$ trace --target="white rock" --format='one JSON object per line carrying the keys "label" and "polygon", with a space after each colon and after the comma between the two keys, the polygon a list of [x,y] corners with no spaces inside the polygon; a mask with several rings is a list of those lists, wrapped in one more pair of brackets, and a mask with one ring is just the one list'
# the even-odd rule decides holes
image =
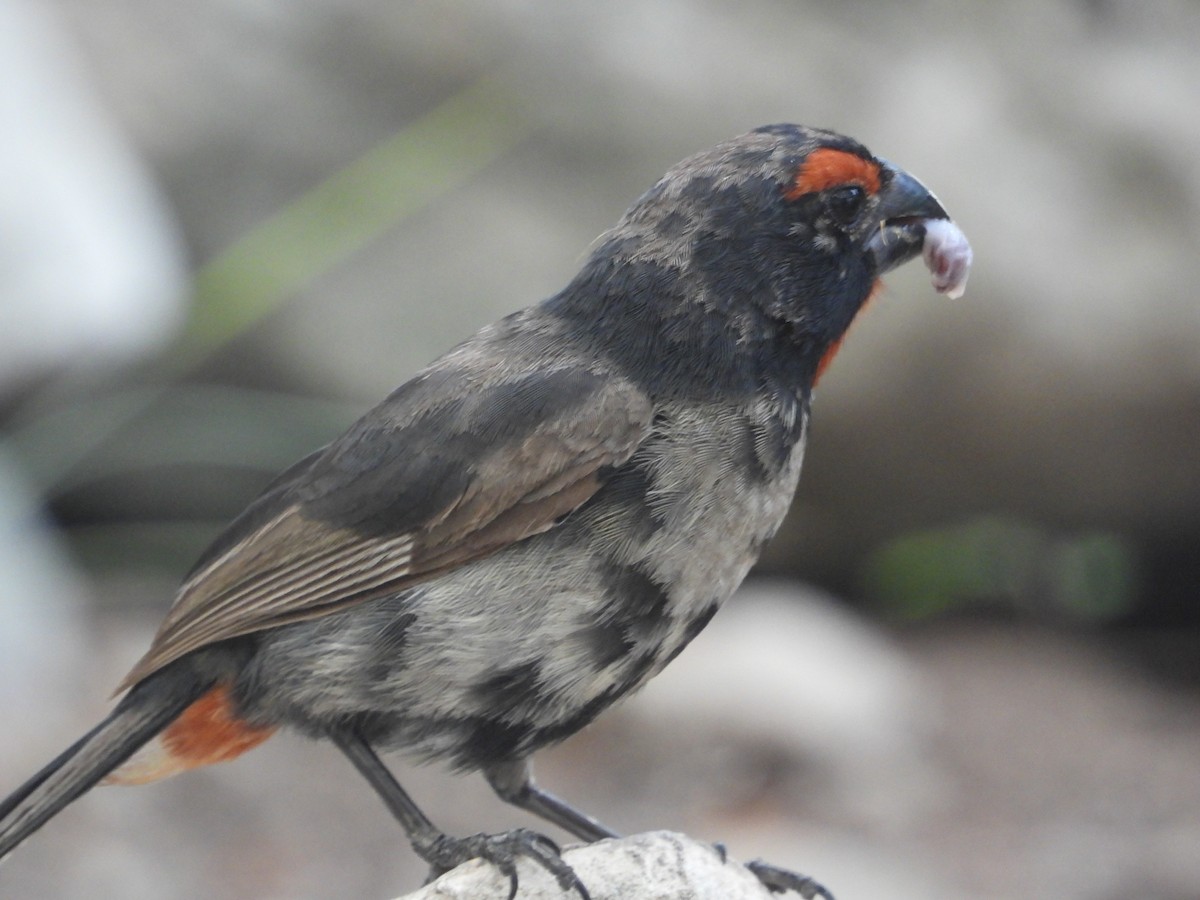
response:
{"label": "white rock", "polygon": [[[593,900],[759,900],[765,900],[774,896],[739,862],[729,856],[723,861],[714,847],[678,833],[659,831],[567,849],[563,856],[587,888]],[[492,864],[471,860],[402,900],[506,900],[510,882]],[[562,890],[550,875],[530,860],[518,861],[520,900],[579,900],[578,892]]]}

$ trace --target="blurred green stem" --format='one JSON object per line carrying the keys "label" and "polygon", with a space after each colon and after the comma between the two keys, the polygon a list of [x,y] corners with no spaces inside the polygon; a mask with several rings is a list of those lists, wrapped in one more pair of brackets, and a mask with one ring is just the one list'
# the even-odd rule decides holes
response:
{"label": "blurred green stem", "polygon": [[195,276],[192,315],[177,344],[165,352],[146,387],[130,390],[127,385],[109,380],[80,391],[54,391],[27,407],[3,442],[7,450],[20,459],[34,490],[43,497],[62,485],[95,450],[164,398],[176,382],[221,348],[287,302],[305,285],[346,260],[381,233],[459,187],[522,141],[529,128],[504,80],[492,74],[473,83],[261,223],[224,252],[200,268]]}
{"label": "blurred green stem", "polygon": [[455,95],[261,224],[197,273],[193,314],[178,352],[173,355],[175,369],[189,370],[194,364],[271,312],[306,283],[344,261],[387,228],[420,211],[442,195],[458,187],[512,148],[528,131],[509,94],[499,80],[489,76]]}

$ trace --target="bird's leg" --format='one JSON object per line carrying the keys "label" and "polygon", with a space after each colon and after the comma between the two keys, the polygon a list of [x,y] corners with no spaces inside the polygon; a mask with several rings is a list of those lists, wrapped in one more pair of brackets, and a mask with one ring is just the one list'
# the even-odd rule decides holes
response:
{"label": "bird's leg", "polygon": [[443,833],[427,818],[382,762],[367,742],[352,729],[331,731],[329,736],[372,786],[405,830],[416,853],[431,866],[430,879],[434,878],[471,859],[481,858],[495,865],[510,881],[509,900],[513,900],[518,887],[516,861],[521,856],[529,857],[553,876],[563,891],[575,890],[583,900],[591,900],[587,890],[572,869],[562,860],[558,846],[550,839],[528,829],[518,829],[493,835],[481,834],[458,838]]}
{"label": "bird's leg", "polygon": [[606,838],[615,838],[620,836],[593,818],[578,810],[553,794],[538,787],[534,781],[530,764],[527,758],[486,766],[484,773],[491,787],[502,800],[536,815],[558,826],[584,841],[589,843]]}
{"label": "bird's leg", "polygon": [[[591,842],[607,838],[618,838],[618,834],[591,817],[573,807],[553,794],[538,787],[533,778],[531,765],[526,758],[485,767],[484,775],[500,799],[536,815],[560,827],[584,841]],[[819,898],[833,900],[832,894],[812,878],[777,867],[760,860],[756,860],[744,865],[765,887],[778,894],[792,889],[808,900]],[[717,843],[714,848],[723,862],[727,859],[724,844]]]}

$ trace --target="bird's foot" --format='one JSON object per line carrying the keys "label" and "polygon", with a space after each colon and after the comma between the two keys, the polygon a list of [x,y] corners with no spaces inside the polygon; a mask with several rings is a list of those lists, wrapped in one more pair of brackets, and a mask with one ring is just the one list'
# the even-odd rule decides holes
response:
{"label": "bird's foot", "polygon": [[764,886],[774,893],[783,893],[790,890],[795,891],[807,900],[814,900],[819,897],[825,900],[834,900],[833,895],[822,885],[810,877],[766,863],[762,860],[755,860],[745,864]]}
{"label": "bird's foot", "polygon": [[470,859],[482,859],[494,865],[510,880],[509,900],[515,898],[518,888],[517,859],[525,855],[548,872],[564,891],[576,891],[583,900],[591,900],[588,891],[571,867],[562,858],[559,846],[543,835],[528,829],[516,829],[496,834],[478,834],[462,838],[440,834],[426,845],[416,847],[417,853],[431,865],[430,881]]}

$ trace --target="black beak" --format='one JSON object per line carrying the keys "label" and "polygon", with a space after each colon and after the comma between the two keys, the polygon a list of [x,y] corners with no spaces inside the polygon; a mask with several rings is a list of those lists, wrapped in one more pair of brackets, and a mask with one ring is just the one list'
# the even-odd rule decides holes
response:
{"label": "black beak", "polygon": [[875,262],[877,276],[903,264],[921,253],[925,237],[924,221],[931,219],[950,219],[949,215],[930,191],[915,178],[903,171],[884,164],[890,176],[878,196],[878,201],[871,219],[870,230],[865,236],[865,245]]}

